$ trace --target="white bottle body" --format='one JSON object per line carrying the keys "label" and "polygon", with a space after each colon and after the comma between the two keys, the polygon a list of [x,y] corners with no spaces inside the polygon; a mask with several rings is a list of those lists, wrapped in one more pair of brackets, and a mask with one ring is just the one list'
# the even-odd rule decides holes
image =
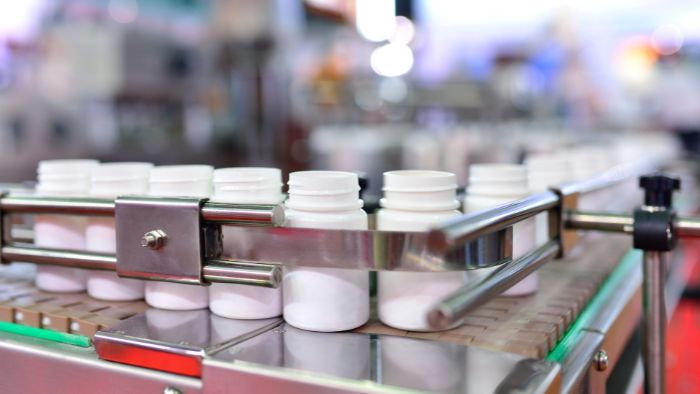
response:
{"label": "white bottle body", "polygon": [[[37,194],[44,196],[67,197],[84,197],[88,194],[90,170],[99,163],[93,160],[51,160],[39,162],[38,175]],[[39,247],[76,250],[85,250],[85,232],[86,222],[85,218],[60,215],[36,215],[34,227],[34,244]],[[39,289],[51,292],[83,292],[86,288],[86,270],[72,268],[40,265],[37,269],[36,276],[36,284]]]}
{"label": "white bottle body", "polygon": [[[163,167],[155,167],[152,171],[149,186],[149,195],[179,197],[184,196],[205,198],[211,196],[213,167],[207,166],[165,166]],[[156,308],[172,310],[192,310],[208,308],[208,289],[204,286],[152,281],[145,284],[145,299],[148,304]]]}
{"label": "white bottle body", "polygon": [[[210,201],[245,204],[280,204],[285,197],[281,192],[281,173],[279,169],[269,168],[231,168],[215,170],[214,175],[214,193]],[[209,288],[209,309],[218,316],[234,319],[259,319],[276,317],[282,315],[282,291],[281,286],[277,288],[269,288],[235,284],[213,283]],[[232,228],[222,225],[223,243],[223,257],[234,255],[237,249],[252,247],[244,239],[240,239],[241,233]]]}
{"label": "white bottle body", "polygon": [[[369,318],[369,276],[367,272],[347,269],[291,267],[285,269],[283,284],[284,318],[287,323],[295,327],[311,331],[332,332],[350,330],[365,324]],[[286,226],[307,228],[363,230],[368,229],[368,219],[366,213],[361,210],[313,212],[288,209],[286,213]]]}
{"label": "white bottle body", "polygon": [[[105,163],[93,169],[91,177],[90,195],[94,197],[114,199],[120,195],[142,195],[147,193],[149,172],[153,165],[149,163]],[[141,280],[121,278],[114,272],[92,270],[87,273],[87,291],[90,296],[97,299],[111,301],[130,301],[143,299],[145,283]],[[88,218],[85,236],[87,250],[102,253],[116,253],[116,239],[115,220],[111,218]]]}
{"label": "white bottle body", "polygon": [[[69,217],[61,215],[36,215],[34,227],[34,244],[38,247],[79,250],[83,250],[85,246],[85,231],[86,223],[84,218]],[[43,265],[37,266],[36,284],[39,289],[50,292],[83,292],[86,288],[86,274],[85,270],[72,268]]]}
{"label": "white bottle body", "polygon": [[[426,319],[427,314],[431,307],[441,300],[461,287],[465,284],[465,272],[440,272],[436,273],[416,272],[379,271],[378,276],[378,292],[377,297],[379,319],[385,324],[398,329],[414,331],[430,331],[431,329]],[[458,210],[431,212],[416,212],[387,209],[382,209],[377,212],[377,229],[387,231],[426,231],[434,224],[461,214]],[[459,321],[454,326],[461,325]]]}
{"label": "white bottle body", "polygon": [[[464,212],[469,213],[488,209],[527,197],[529,193],[525,166],[513,165],[471,165],[470,182],[464,202]],[[513,259],[517,259],[536,247],[536,229],[535,218],[531,218],[513,225]],[[536,272],[531,274],[501,294],[507,296],[521,296],[535,293],[538,287],[538,276]],[[474,270],[469,272],[470,278],[481,280],[497,269],[497,267]]]}
{"label": "white bottle body", "polygon": [[[115,272],[94,270],[87,273],[87,291],[90,296],[97,299],[111,301],[130,301],[143,299],[145,283],[141,280],[121,278]],[[116,253],[116,235],[114,218],[89,218],[86,229],[86,250],[101,253]]]}

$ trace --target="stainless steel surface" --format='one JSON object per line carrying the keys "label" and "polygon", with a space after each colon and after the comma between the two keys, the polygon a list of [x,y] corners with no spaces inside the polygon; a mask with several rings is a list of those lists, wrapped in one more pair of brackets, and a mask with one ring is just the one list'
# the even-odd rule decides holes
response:
{"label": "stainless steel surface", "polygon": [[214,353],[268,330],[282,323],[281,319],[240,320],[228,319],[217,316],[206,310],[184,311],[171,311],[155,309],[150,309],[145,312],[129,318],[110,328],[96,333],[94,339],[95,348],[101,359],[192,376],[199,376],[201,372],[201,361],[206,355]]}
{"label": "stainless steel surface", "polygon": [[0,199],[0,210],[9,213],[48,214],[65,214],[78,215],[101,216],[113,216],[115,209],[115,201],[107,199],[69,197],[50,197],[30,195],[9,195]]}
{"label": "stainless steel surface", "polygon": [[431,327],[437,329],[445,329],[461,319],[468,313],[519,282],[542,265],[557,256],[559,249],[559,244],[555,241],[550,241],[518,259],[505,264],[482,281],[473,283],[464,287],[437,304],[428,314],[428,321]]}
{"label": "stainless steel surface", "polygon": [[644,381],[645,394],[660,394],[665,392],[665,347],[666,329],[665,294],[664,285],[666,278],[665,272],[666,266],[665,253],[654,251],[645,251],[643,261],[643,316],[642,327],[643,349]]}
{"label": "stainless steel surface", "polygon": [[590,230],[631,234],[633,233],[634,220],[631,215],[600,212],[568,211],[564,213],[564,228],[584,230]]}
{"label": "stainless steel surface", "polygon": [[432,253],[426,245],[427,233],[417,232],[392,232],[368,230],[338,230],[274,227],[228,227],[225,235],[231,238],[237,247],[225,257],[234,260],[271,262],[292,266],[323,267],[370,270],[432,271],[465,270],[493,266],[504,263],[511,254],[511,241],[512,233],[510,229],[483,236],[445,255]]}
{"label": "stainless steel surface", "polygon": [[[168,281],[191,284],[203,284],[202,270],[204,257],[204,248],[200,210],[203,200],[199,198],[128,197],[121,197],[116,200],[116,210],[115,208],[117,272],[119,276],[142,279]],[[164,246],[158,249],[145,248],[141,246],[142,236],[157,229],[169,236]]]}
{"label": "stainless steel surface", "polygon": [[547,191],[491,209],[464,215],[449,220],[438,227],[431,230],[428,236],[428,244],[429,250],[436,254],[445,253],[455,248],[473,241],[480,237],[505,229],[520,221],[527,219],[537,214],[557,207],[559,203],[559,197],[553,191]]}
{"label": "stainless steel surface", "polygon": [[577,341],[575,346],[562,364],[561,393],[586,392],[601,392],[591,390],[591,382],[590,375],[592,371],[592,364],[595,353],[597,353],[603,343],[604,335],[594,331],[583,330]]}
{"label": "stainless steel surface", "polygon": [[607,370],[609,361],[607,353],[605,350],[599,350],[594,356],[593,362],[596,369],[596,370],[601,372]]}
{"label": "stainless steel surface", "polygon": [[700,218],[694,217],[678,217],[674,224],[674,228],[678,236],[682,238],[685,237],[691,237],[696,238],[700,237]]}
{"label": "stainless steel surface", "polygon": [[[400,337],[354,333],[319,333],[300,330],[286,324],[215,353],[204,361],[202,376],[206,392],[260,392],[313,393],[329,392],[350,393],[440,392],[449,393],[472,393],[513,392],[534,393],[543,392],[554,385],[560,368],[556,364],[506,353],[500,353],[454,344]],[[229,382],[237,382],[234,387]]]}
{"label": "stainless steel surface", "polygon": [[114,271],[116,268],[116,256],[109,254],[91,253],[69,250],[38,248],[31,246],[7,245],[1,248],[1,258],[3,262],[23,262],[56,265],[76,268],[80,268],[104,270],[110,270]]}
{"label": "stainless steel surface", "polygon": [[203,268],[203,272],[204,280],[208,282],[229,283],[258,286],[276,288],[281,284],[282,274],[281,266],[273,264],[268,264],[253,262],[246,262],[217,259],[207,260],[207,264]]}
{"label": "stainless steel surface", "polygon": [[231,224],[247,226],[279,226],[283,224],[285,219],[284,210],[281,205],[253,205],[233,204],[210,202],[206,202],[202,208],[202,218],[206,221],[227,224]]}
{"label": "stainless steel surface", "polygon": [[92,348],[83,348],[27,337],[0,332],[0,360],[4,360],[0,369],[0,392],[5,394],[46,393],[64,394],[83,394],[102,393],[109,394],[162,392],[165,387],[174,387],[186,394],[202,393],[202,380],[193,378],[101,360]]}
{"label": "stainless steel surface", "polygon": [[558,379],[560,374],[561,368],[559,364],[541,360],[525,359],[518,362],[510,373],[499,385],[494,392],[497,393],[538,393],[557,392]]}

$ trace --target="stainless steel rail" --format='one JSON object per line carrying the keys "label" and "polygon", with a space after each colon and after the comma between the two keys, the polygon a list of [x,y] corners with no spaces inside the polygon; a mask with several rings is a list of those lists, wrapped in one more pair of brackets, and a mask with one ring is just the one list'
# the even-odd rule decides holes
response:
{"label": "stainless steel rail", "polygon": [[282,275],[282,270],[279,265],[259,263],[244,262],[221,259],[209,259],[203,269],[203,273],[204,279],[208,282],[229,283],[267,287],[276,288],[280,286]]}
{"label": "stainless steel rail", "polygon": [[614,214],[598,212],[569,211],[564,213],[564,224],[565,228],[573,229],[602,231],[609,232],[632,233],[634,224],[633,216],[626,214]]}
{"label": "stainless steel rail", "polygon": [[3,261],[17,261],[41,264],[47,264],[78,268],[116,271],[116,258],[114,255],[89,252],[66,250],[41,248],[29,246],[22,246],[10,245],[8,246],[3,246],[0,252]]}
{"label": "stainless steel rail", "polygon": [[460,216],[446,222],[442,225],[430,231],[428,235],[428,248],[435,253],[445,253],[450,250],[470,242],[481,236],[497,232],[538,214],[559,206],[559,196],[551,190],[491,209]]}
{"label": "stainless steel rail", "polygon": [[437,329],[445,329],[457,322],[468,313],[516,284],[548,261],[556,257],[559,251],[559,244],[555,241],[549,241],[544,245],[513,261],[505,264],[482,281],[467,285],[438,304],[428,314],[428,321],[431,327]]}
{"label": "stainless steel rail", "polygon": [[[110,199],[84,198],[46,197],[30,195],[15,196],[11,195],[0,199],[0,211],[5,213],[42,214],[65,214],[87,216],[114,216],[116,206],[115,201]],[[255,205],[219,203],[207,201],[202,207],[201,214],[204,221],[223,224],[279,226],[284,222],[284,212],[282,206],[270,205]]]}
{"label": "stainless steel rail", "polygon": [[[114,255],[97,253],[55,249],[38,248],[30,246],[23,246],[11,245],[0,248],[0,255],[3,261],[17,261],[41,264],[47,264],[77,268],[116,271],[117,260]],[[244,262],[222,259],[209,259],[202,269],[203,280],[210,283],[232,283],[274,288],[278,287],[281,282],[281,269],[278,265],[250,262]]]}

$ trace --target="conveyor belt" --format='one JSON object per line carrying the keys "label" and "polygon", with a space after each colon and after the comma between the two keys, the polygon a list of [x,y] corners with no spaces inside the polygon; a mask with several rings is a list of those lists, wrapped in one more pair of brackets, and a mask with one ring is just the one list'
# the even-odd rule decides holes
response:
{"label": "conveyor belt", "polygon": [[616,235],[597,236],[583,243],[579,252],[564,260],[551,262],[543,267],[539,272],[540,287],[535,295],[520,297],[498,297],[469,315],[462,326],[448,331],[429,333],[398,330],[385,326],[375,319],[355,331],[365,333],[402,336],[463,344],[498,351],[508,352],[536,358],[543,358],[558,342],[606,278],[630,247],[630,241],[628,237]]}
{"label": "conveyor belt", "polygon": [[[624,236],[606,236],[591,240],[595,247],[587,249],[585,242],[577,256],[548,264],[540,270],[540,289],[535,295],[522,297],[498,297],[468,316],[462,326],[451,330],[436,333],[408,332],[387,327],[375,319],[355,332],[412,337],[474,346],[491,350],[509,352],[529,357],[542,358],[555,346],[610,272],[629,248],[629,239]],[[0,278],[0,321],[91,337],[98,330],[109,327],[148,308],[144,302],[107,302],[95,300],[84,294],[58,294],[39,291],[29,281]]]}

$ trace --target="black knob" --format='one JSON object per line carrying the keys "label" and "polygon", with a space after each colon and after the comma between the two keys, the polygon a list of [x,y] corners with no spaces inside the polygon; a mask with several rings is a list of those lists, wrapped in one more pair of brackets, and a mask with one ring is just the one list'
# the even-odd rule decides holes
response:
{"label": "black knob", "polygon": [[680,189],[680,179],[671,177],[661,174],[652,174],[650,175],[640,176],[639,186],[645,190],[644,206],[656,206],[670,208],[671,206],[673,192]]}

